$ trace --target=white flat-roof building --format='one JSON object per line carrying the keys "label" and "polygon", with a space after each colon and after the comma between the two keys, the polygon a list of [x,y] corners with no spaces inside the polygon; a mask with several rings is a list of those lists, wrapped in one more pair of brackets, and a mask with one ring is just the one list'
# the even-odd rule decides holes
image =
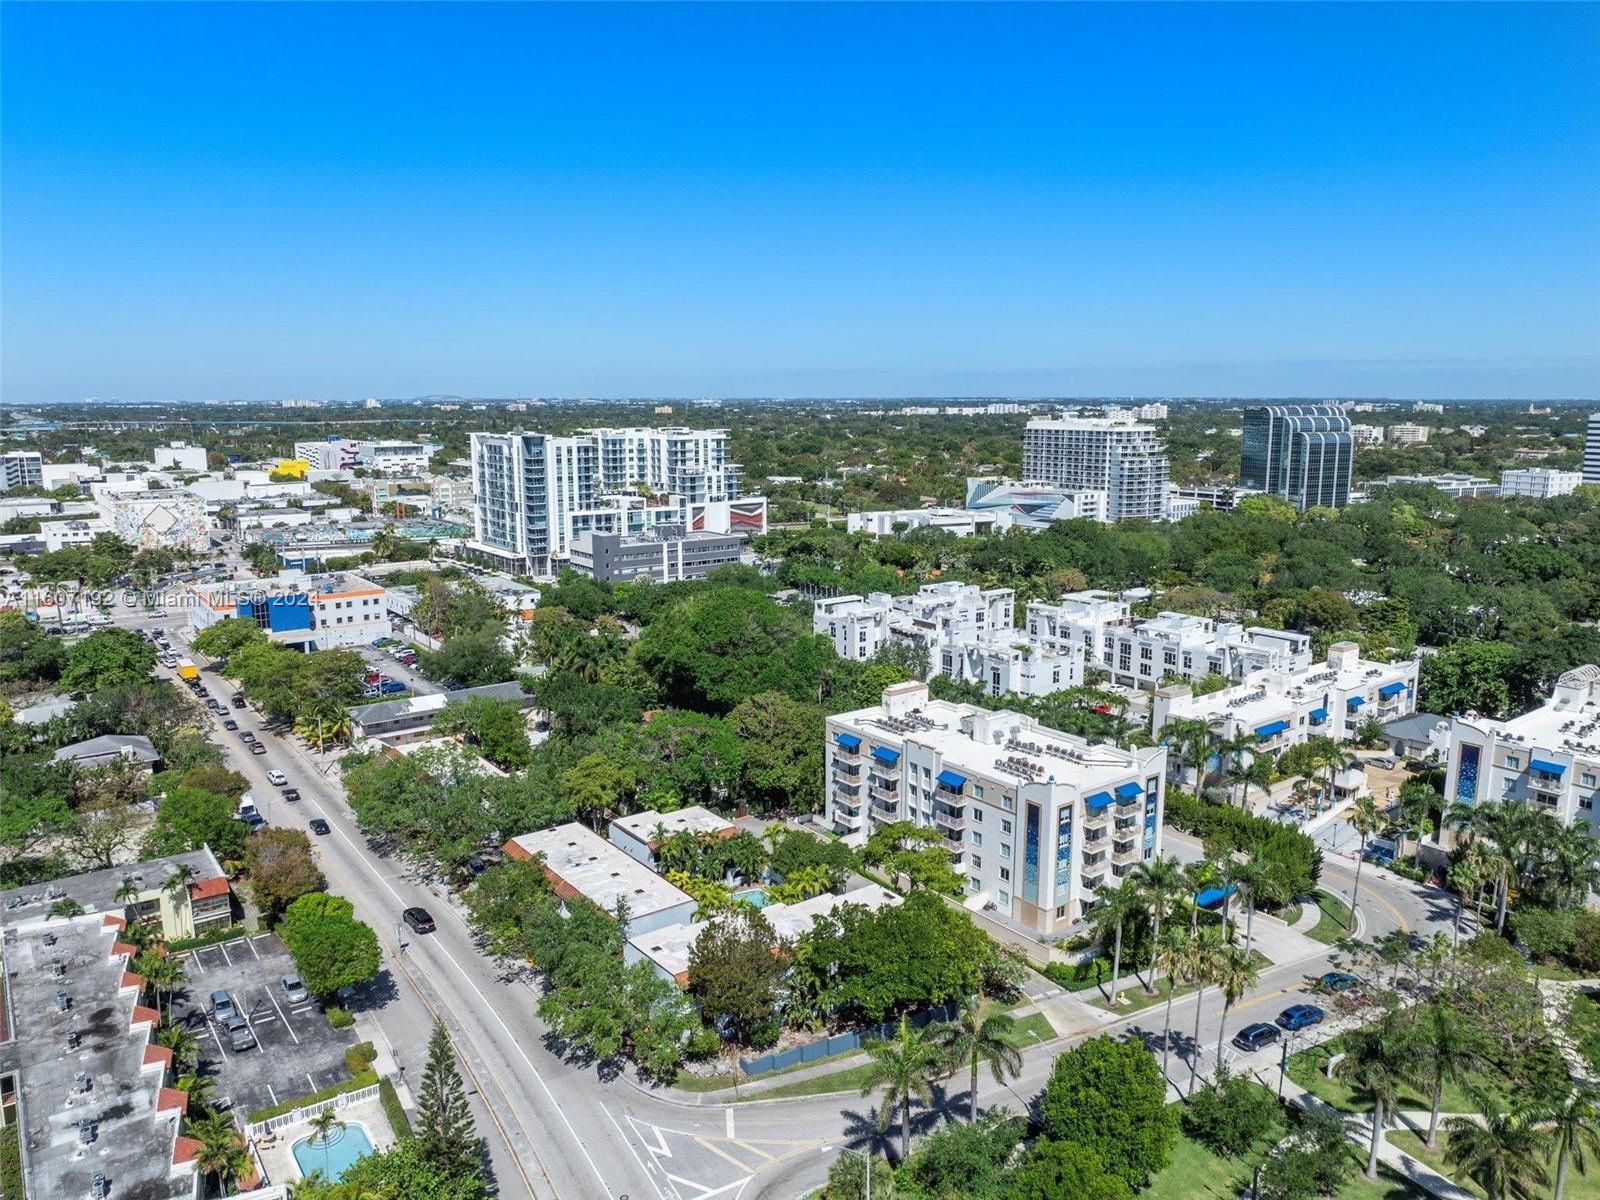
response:
{"label": "white flat-roof building", "polygon": [[1579,471],[1564,471],[1548,468],[1523,468],[1503,471],[1500,476],[1499,491],[1500,496],[1524,496],[1542,500],[1570,494],[1584,482],[1583,472]]}
{"label": "white flat-roof building", "polygon": [[199,473],[204,473],[207,469],[207,453],[205,447],[190,445],[181,441],[173,441],[166,446],[154,448],[152,461],[154,468]]}
{"label": "white flat-roof building", "polygon": [[582,896],[609,914],[615,914],[619,901],[626,905],[628,914],[627,937],[635,938],[667,926],[690,923],[697,906],[694,899],[623,850],[582,825],[575,822],[511,838],[502,848],[508,856],[526,860],[539,859],[555,892],[563,901]]}
{"label": "white flat-roof building", "polygon": [[1379,663],[1361,659],[1356,643],[1340,642],[1330,646],[1325,664],[1289,671],[1265,670],[1250,673],[1236,686],[1196,697],[1186,684],[1160,688],[1154,695],[1151,729],[1158,735],[1169,722],[1180,719],[1205,721],[1221,741],[1252,733],[1263,751],[1276,755],[1317,735],[1349,742],[1366,720],[1390,721],[1414,711],[1418,662]]}
{"label": "white flat-roof building", "polygon": [[141,550],[157,548],[203,550],[209,548],[211,528],[204,500],[194,492],[180,488],[140,488],[108,484],[95,486],[93,490],[101,518],[111,531]]}
{"label": "white flat-roof building", "polygon": [[197,633],[218,621],[234,617],[253,619],[273,642],[308,651],[333,647],[368,645],[377,638],[393,636],[384,587],[354,574],[329,573],[312,575],[292,574],[254,580],[235,580],[191,585],[188,608],[191,632]]}
{"label": "white flat-roof building", "polygon": [[968,477],[965,508],[970,511],[990,514],[1006,519],[1010,524],[1027,529],[1042,529],[1057,521],[1083,519],[1103,523],[1108,522],[1109,494],[1104,488],[1072,488],[1047,482],[1029,481],[1018,482],[994,477]]}
{"label": "white flat-roof building", "polygon": [[0,492],[22,487],[45,487],[45,465],[40,452],[15,450],[0,453]]}
{"label": "white flat-roof building", "polygon": [[942,529],[958,537],[969,537],[1010,528],[1012,521],[1008,513],[1000,512],[983,512],[966,509],[935,506],[915,509],[858,511],[846,515],[846,532],[867,534],[877,538],[887,537],[926,528]]}
{"label": "white flat-roof building", "polygon": [[1168,467],[1165,445],[1157,428],[1126,420],[1088,417],[1032,418],[1024,429],[1023,478],[1053,484],[1072,491],[1104,491],[1107,495],[1105,519],[1113,523],[1133,517],[1159,521],[1165,516]]}
{"label": "white flat-roof building", "polygon": [[1383,480],[1386,486],[1410,486],[1431,487],[1453,498],[1493,497],[1500,495],[1500,485],[1490,479],[1457,472],[1449,472],[1432,475],[1390,475]]}
{"label": "white flat-roof building", "polygon": [[661,842],[677,834],[686,832],[705,837],[722,838],[732,837],[738,830],[731,822],[703,806],[694,805],[665,814],[654,810],[646,810],[614,819],[608,827],[609,840],[633,858],[652,869],[657,868],[656,852]]}
{"label": "white flat-roof building", "polygon": [[[902,898],[880,885],[870,883],[846,894],[824,893],[796,904],[768,904],[761,910],[780,942],[789,942],[810,929],[818,918],[849,905],[875,910],[898,905]],[[651,963],[662,977],[686,988],[690,983],[689,966],[692,951],[702,933],[716,923],[714,918],[706,922],[676,924],[632,936],[624,947],[624,961],[628,964],[643,960]]]}
{"label": "white flat-roof building", "polygon": [[1289,673],[1307,668],[1311,661],[1311,637],[1303,633],[1217,621],[1196,615],[1164,612],[1147,619],[1132,618],[1129,603],[1106,593],[1088,591],[1065,594],[1056,604],[1036,600],[1028,605],[1025,629],[1029,637],[1064,652],[1069,646],[1085,656],[1090,666],[1107,672],[1116,684],[1151,689],[1172,676],[1197,679],[1211,674],[1239,680],[1254,672],[1270,670]]}
{"label": "white flat-roof building", "polygon": [[423,443],[393,440],[349,439],[332,437],[314,441],[296,441],[293,458],[305,460],[313,470],[340,470],[360,467],[389,474],[416,474],[426,469],[434,448]]}
{"label": "white flat-roof building", "polygon": [[1585,821],[1600,835],[1595,803],[1600,795],[1600,666],[1585,665],[1561,674],[1544,705],[1516,717],[1501,721],[1470,715],[1454,718],[1451,722],[1448,771],[1445,789],[1446,800],[1473,805],[1509,799],[1554,815],[1566,826]]}
{"label": "white flat-roof building", "polygon": [[884,689],[881,704],[826,719],[825,822],[848,842],[860,845],[874,828],[897,820],[943,832],[957,870],[965,876],[968,906],[993,909],[1036,937],[1051,938],[1080,919],[1099,885],[1115,885],[1138,864],[1159,855],[1167,750],[1162,746],[1125,751],[1047,729],[1027,715],[932,699],[925,683],[907,682]]}

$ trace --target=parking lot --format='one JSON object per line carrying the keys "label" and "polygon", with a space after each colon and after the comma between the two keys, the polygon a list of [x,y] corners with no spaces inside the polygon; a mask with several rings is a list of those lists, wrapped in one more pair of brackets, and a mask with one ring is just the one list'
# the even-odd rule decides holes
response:
{"label": "parking lot", "polygon": [[397,660],[390,652],[400,647],[377,648],[369,645],[356,648],[369,665],[369,669],[401,682],[415,695],[425,695],[437,693],[443,690],[439,685],[426,680],[418,673]]}
{"label": "parking lot", "polygon": [[[265,934],[190,951],[183,956],[190,977],[186,994],[175,1003],[174,1020],[190,1029],[200,1043],[200,1054],[216,1077],[216,1094],[242,1115],[315,1091],[348,1077],[343,1051],[357,1041],[354,1030],[334,1030],[314,998],[291,1005],[280,984],[283,976],[296,973],[290,955],[274,935]],[[227,991],[256,1038],[256,1049],[233,1051],[225,1030],[208,1016],[208,998],[218,988]]]}

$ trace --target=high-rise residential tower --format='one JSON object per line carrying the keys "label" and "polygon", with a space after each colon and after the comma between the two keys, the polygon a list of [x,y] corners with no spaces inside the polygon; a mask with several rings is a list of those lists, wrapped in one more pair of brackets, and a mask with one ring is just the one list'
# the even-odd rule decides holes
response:
{"label": "high-rise residential tower", "polygon": [[1163,440],[1155,427],[1124,420],[1086,417],[1031,419],[1025,428],[1023,476],[1026,481],[1050,483],[1076,491],[1103,491],[1107,494],[1106,519],[1112,522],[1130,518],[1163,520],[1169,469]]}
{"label": "high-rise residential tower", "polygon": [[1600,412],[1590,414],[1588,419],[1584,447],[1582,468],[1583,482],[1600,484]]}
{"label": "high-rise residential tower", "polygon": [[1350,419],[1340,408],[1330,405],[1255,406],[1244,411],[1239,485],[1285,498],[1302,511],[1310,507],[1344,507],[1348,502],[1354,444]]}

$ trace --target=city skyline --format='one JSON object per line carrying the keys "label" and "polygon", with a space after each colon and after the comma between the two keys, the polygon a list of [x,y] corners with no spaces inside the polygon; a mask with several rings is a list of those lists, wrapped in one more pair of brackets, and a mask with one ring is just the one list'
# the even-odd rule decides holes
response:
{"label": "city skyline", "polygon": [[249,6],[8,6],[4,59],[3,393],[10,403],[422,395],[689,396],[1219,395],[1250,399],[1345,397],[1563,399],[1600,395],[1600,238],[1590,200],[1600,179],[1600,100],[1588,67],[1600,42],[1600,11],[1588,6],[1016,6],[865,7]]}

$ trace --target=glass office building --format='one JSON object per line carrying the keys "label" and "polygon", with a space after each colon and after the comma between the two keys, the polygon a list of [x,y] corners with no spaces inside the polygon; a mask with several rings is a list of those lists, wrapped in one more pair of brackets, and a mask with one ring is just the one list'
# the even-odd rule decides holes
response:
{"label": "glass office building", "polygon": [[1330,405],[1257,406],[1245,410],[1241,451],[1240,486],[1284,497],[1302,511],[1310,507],[1342,508],[1348,503],[1354,443],[1350,419],[1341,409]]}

